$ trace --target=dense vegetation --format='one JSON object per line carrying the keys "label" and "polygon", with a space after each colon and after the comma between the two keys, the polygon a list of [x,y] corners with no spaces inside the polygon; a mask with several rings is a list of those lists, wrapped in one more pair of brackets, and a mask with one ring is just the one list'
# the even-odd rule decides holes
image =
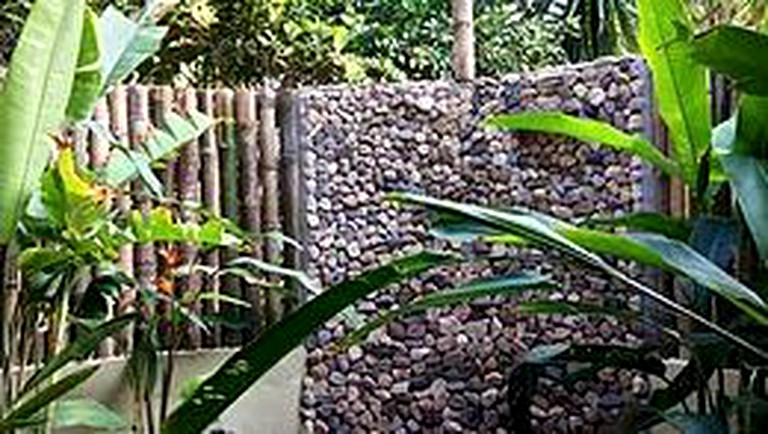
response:
{"label": "dense vegetation", "polygon": [[[344,81],[422,79],[446,77],[450,74],[451,41],[450,2],[442,0],[397,0],[377,1],[345,0],[291,0],[281,1],[259,0],[232,1],[222,0],[182,0],[175,2],[160,2],[174,5],[160,23],[169,26],[169,35],[157,55],[140,69],[140,79],[153,82],[240,83],[259,83],[268,78],[308,84]],[[623,46],[634,47],[620,36],[631,34],[633,19],[631,3],[626,2],[541,0],[536,2],[487,0],[476,2],[475,13],[478,75],[495,75],[528,70],[615,53]],[[29,5],[20,1],[1,7],[0,22],[4,30],[0,42],[0,63],[6,61]],[[113,3],[129,15],[137,15],[142,1],[122,0]],[[108,1],[92,0],[91,5],[100,11]]]}
{"label": "dense vegetation", "polygon": [[[224,246],[247,249],[251,237],[223,218],[167,200],[151,167],[211,126],[211,119],[193,111],[169,116],[161,128],[144,138],[139,149],[128,150],[107,138],[103,166],[92,170],[77,163],[67,131],[87,127],[95,102],[116,84],[134,79],[137,66],[145,79],[186,77],[208,83],[253,83],[269,78],[300,82],[321,82],[368,77],[435,77],[446,73],[447,13],[438,5],[416,1],[364,3],[281,1],[184,1],[166,15],[165,4],[139,10],[129,1],[120,6],[137,18],[133,22],[115,8],[93,1],[94,11],[82,0],[38,0],[30,11],[23,1],[2,9],[3,16],[25,30],[3,34],[15,49],[0,99],[0,255],[20,268],[22,296],[2,308],[0,431],[11,432],[22,427],[66,425],[59,416],[63,407],[82,424],[94,423],[94,413],[104,429],[124,426],[120,417],[90,400],[66,400],[66,394],[88,379],[99,367],[77,365],[106,338],[132,325],[134,341],[127,366],[146,432],[154,432],[150,391],[161,376],[163,389],[170,383],[171,368],[159,372],[160,325],[174,330],[203,321],[186,307],[207,295],[204,288],[181,298],[174,289],[179,279],[199,271],[186,265],[176,246],[183,242],[203,249]],[[557,251],[574,262],[606,274],[696,325],[693,330],[669,330],[675,346],[691,352],[685,368],[672,378],[664,378],[659,349],[615,347],[589,348],[563,344],[536,349],[522,359],[524,365],[576,362],[599,366],[628,366],[661,377],[665,383],[623,428],[629,433],[674,418],[687,428],[723,430],[728,419],[738,415],[744,432],[759,432],[765,412],[765,329],[768,324],[765,275],[768,262],[768,170],[766,152],[768,26],[762,4],[704,9],[706,20],[697,20],[699,9],[674,0],[638,0],[638,46],[653,74],[660,116],[666,124],[672,145],[668,155],[642,137],[630,136],[605,124],[557,113],[519,113],[489,119],[488,127],[561,134],[611,147],[641,157],[667,177],[685,185],[691,207],[682,220],[652,213],[576,225],[523,209],[502,210],[401,193],[390,199],[431,209],[439,233],[482,241]],[[164,403],[159,414],[162,433],[200,433],[311,331],[369,293],[445,264],[482,259],[427,252],[400,259],[326,290],[240,349],[171,413]],[[523,6],[478,2],[480,69],[488,74],[535,67],[575,56],[562,23],[551,22],[554,2]],[[547,291],[553,282],[532,272],[513,278],[476,282],[421,297],[380,315],[351,336],[358,339],[391,319],[475,298],[534,288]],[[146,284],[117,269],[119,247],[131,243],[164,245],[158,280]],[[634,279],[614,265],[615,258],[662,270],[697,295],[693,303],[681,303],[652,285]],[[617,2],[563,3],[572,10],[581,10],[578,22],[594,18],[617,25],[591,27],[591,34],[620,34],[606,28],[630,27]],[[10,374],[15,353],[44,326],[50,335],[48,352],[27,379]],[[86,288],[101,299],[130,304],[132,312],[109,319],[98,302],[80,310],[71,299],[81,275],[97,268],[99,277]],[[710,122],[710,76],[727,79],[738,95],[738,112],[719,123]],[[245,257],[208,272],[257,278],[263,270],[305,280],[301,273]],[[115,213],[110,199],[129,181],[139,182],[146,196],[145,212]],[[591,314],[636,318],[636,312],[566,302],[546,305],[545,314]],[[726,369],[739,369],[743,381],[735,398],[708,383]],[[748,274],[733,272],[733,253],[746,243],[758,259]],[[616,47],[601,37],[581,45],[578,56],[601,54]],[[396,28],[386,22],[401,12],[404,22],[414,16],[430,27]],[[672,409],[696,391],[699,406],[680,415]],[[735,197],[720,210],[717,205],[723,191]],[[124,301],[119,287],[134,289],[135,297]],[[170,26],[171,39],[157,22],[162,19]],[[520,370],[519,375],[534,376],[537,370]],[[178,218],[191,211],[194,222]],[[4,288],[2,302],[9,303],[10,294]],[[68,374],[61,369],[69,364],[77,367]],[[237,299],[220,299],[227,303],[245,303]]]}

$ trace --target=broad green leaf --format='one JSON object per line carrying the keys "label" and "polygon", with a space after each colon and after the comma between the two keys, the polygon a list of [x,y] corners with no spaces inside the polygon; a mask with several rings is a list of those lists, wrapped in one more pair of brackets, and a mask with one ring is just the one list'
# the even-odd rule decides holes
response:
{"label": "broad green leaf", "polygon": [[154,25],[150,20],[143,20],[137,23],[126,17],[115,7],[110,5],[103,13],[101,17],[101,24],[103,39],[104,54],[102,63],[104,80],[102,86],[102,95],[106,93],[112,86],[119,83],[128,76],[131,72],[159,49],[162,40],[167,32],[167,28]]}
{"label": "broad green leaf", "polygon": [[708,82],[705,68],[691,57],[688,45],[688,40],[692,32],[692,24],[685,5],[682,0],[638,0],[639,23],[638,28],[640,49],[651,70],[655,92],[660,114],[669,130],[672,141],[675,159],[682,171],[683,178],[689,186],[695,187],[699,163],[709,147],[710,121],[708,94]]}
{"label": "broad green leaf", "polygon": [[399,308],[390,310],[379,315],[348,334],[343,343],[344,346],[354,345],[364,340],[371,333],[380,327],[393,320],[425,311],[429,309],[444,307],[462,303],[470,302],[479,298],[500,295],[510,295],[520,293],[525,290],[548,289],[556,286],[546,277],[528,273],[521,273],[515,275],[499,278],[478,280],[453,289],[445,290],[422,296]]}
{"label": "broad green leaf", "polygon": [[93,107],[100,94],[102,82],[100,29],[98,23],[98,17],[90,8],[86,8],[76,72],[73,85],[66,112],[68,120],[76,122],[88,119],[92,115]]}
{"label": "broad green leaf", "polygon": [[489,118],[485,124],[503,130],[513,130],[541,132],[564,135],[586,142],[593,142],[638,156],[663,172],[671,176],[676,176],[680,174],[680,170],[676,163],[667,158],[658,148],[638,135],[630,135],[604,122],[564,114],[556,112],[541,112],[537,113],[526,113],[499,115]]}
{"label": "broad green leaf", "polygon": [[185,117],[174,113],[168,113],[164,124],[155,130],[142,144],[143,151],[130,150],[118,148],[112,152],[104,172],[107,183],[113,186],[120,186],[136,177],[140,176],[150,190],[159,196],[162,192],[162,186],[151,170],[151,165],[160,160],[167,158],[187,143],[195,139],[209,128],[212,124],[212,120],[206,116],[196,111],[190,111]]}
{"label": "broad green leaf", "polygon": [[83,0],[49,0],[36,2],[32,8],[13,55],[0,99],[0,161],[4,162],[0,168],[0,244],[7,244],[15,229],[30,193],[38,182],[48,160],[53,144],[48,135],[56,132],[65,119],[65,112],[75,73],[82,29],[85,4]]}
{"label": "broad green leaf", "polygon": [[739,282],[689,246],[679,241],[667,239],[659,235],[647,234],[636,234],[631,237],[639,243],[652,249],[662,257],[665,264],[679,274],[687,277],[699,284],[727,298],[746,301],[760,307],[765,307],[765,302],[754,292]]}
{"label": "broad green leaf", "polygon": [[53,415],[53,425],[57,428],[88,428],[92,430],[114,430],[126,427],[127,423],[120,415],[106,406],[90,398],[82,398],[78,399],[69,399],[56,402]]}
{"label": "broad green leaf", "polygon": [[170,156],[182,145],[195,139],[208,129],[212,124],[212,120],[203,114],[194,110],[190,110],[184,117],[173,112],[167,113],[163,124],[146,141],[143,146],[150,160],[154,162]]}
{"label": "broad green leaf", "polygon": [[[762,146],[764,150],[767,143],[751,145],[738,143],[742,141],[737,133],[737,118],[733,117],[717,126],[713,135],[713,147],[721,163],[727,178],[736,195],[738,203],[748,227],[757,247],[760,258],[764,261],[768,260],[768,159],[758,157],[751,154],[750,149]],[[749,106],[742,106],[743,110],[737,116],[742,116],[744,112],[750,110]],[[759,135],[749,135],[749,137],[759,137]]]}
{"label": "broad green leaf", "polygon": [[10,428],[11,427],[17,427],[19,423],[24,423],[29,420],[39,412],[58,399],[70,392],[90,378],[96,371],[100,367],[96,366],[92,366],[78,370],[49,385],[43,387],[14,407],[0,420],[0,427]]}
{"label": "broad green leaf", "polygon": [[132,150],[119,148],[115,150],[110,156],[107,165],[104,170],[105,182],[113,187],[119,187],[136,177],[140,178],[144,186],[148,189],[150,193],[156,196],[162,196],[163,188],[161,183],[152,170],[151,165],[152,162],[146,157],[144,153]]}
{"label": "broad green leaf", "polygon": [[748,94],[759,95],[768,95],[768,49],[768,35],[763,34],[746,28],[728,25],[722,25],[713,28],[695,37],[691,44],[692,54],[695,59],[715,72],[725,75],[733,81],[736,88]]}
{"label": "broad green leaf", "polygon": [[307,335],[356,301],[377,290],[419,275],[434,268],[455,262],[456,257],[426,252],[393,261],[389,264],[364,273],[357,277],[330,288],[277,323],[232,356],[210,377],[199,386],[188,400],[181,404],[163,423],[161,432],[167,434],[195,434],[203,431],[212,423],[239,397],[286,355],[302,342]]}
{"label": "broad green leaf", "polygon": [[630,231],[650,232],[660,234],[672,239],[685,240],[689,238],[692,228],[690,224],[687,220],[673,217],[664,214],[649,212],[638,212],[617,217],[609,218],[595,218],[586,220],[583,224],[587,226],[614,228],[623,228]]}
{"label": "broad green leaf", "polygon": [[[756,303],[760,310],[765,310],[765,304],[756,294],[736,281],[723,276],[729,276],[691,249],[685,249],[677,245],[667,246],[666,242],[673,242],[663,237],[649,235],[642,239],[635,240],[610,234],[595,236],[589,231],[572,226],[548,216],[525,210],[502,211],[480,206],[464,204],[407,193],[395,193],[388,196],[394,200],[422,205],[437,212],[466,218],[485,225],[492,229],[503,230],[528,240],[539,248],[552,249],[602,270],[637,291],[676,313],[689,318],[763,358],[768,359],[768,352],[760,348],[653,289],[631,278],[608,263],[590,249],[595,248],[606,254],[628,254],[632,260],[650,260],[652,265],[660,265],[659,256],[663,264],[728,298],[750,315],[755,313],[754,309],[744,309],[745,303]],[[710,267],[714,269],[712,276],[701,276]],[[685,262],[690,260],[694,270],[684,269],[689,265]],[[664,254],[675,254],[671,259],[664,258]],[[578,242],[571,239],[578,232]],[[588,244],[588,248],[578,243]],[[668,251],[661,248],[669,247]]]}
{"label": "broad green leaf", "polygon": [[82,359],[97,348],[104,339],[124,329],[125,327],[136,319],[136,315],[131,314],[119,317],[109,321],[82,336],[79,336],[75,341],[53,357],[30,377],[25,384],[21,396],[25,395],[48,379],[58,371],[69,363]]}

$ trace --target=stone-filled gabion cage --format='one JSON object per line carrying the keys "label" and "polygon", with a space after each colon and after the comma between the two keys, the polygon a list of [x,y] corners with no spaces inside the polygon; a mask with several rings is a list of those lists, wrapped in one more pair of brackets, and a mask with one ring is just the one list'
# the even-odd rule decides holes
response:
{"label": "stone-filled gabion cage", "polygon": [[[307,253],[310,273],[326,286],[409,252],[427,248],[462,250],[466,254],[485,253],[491,258],[481,265],[463,265],[437,272],[372,296],[355,307],[364,318],[424,293],[451,287],[472,278],[528,269],[551,275],[561,286],[544,297],[639,307],[640,300],[600,274],[579,267],[549,252],[455,245],[434,239],[428,233],[426,214],[418,209],[393,205],[383,200],[387,191],[404,190],[473,203],[524,206],[568,219],[618,215],[649,206],[647,170],[634,159],[599,147],[551,136],[490,132],[479,124],[489,114],[534,110],[561,110],[576,115],[605,120],[626,131],[649,133],[650,89],[644,64],[636,58],[609,58],[586,64],[465,84],[444,81],[314,88],[303,91],[303,177],[306,193]],[[527,293],[516,297],[485,299],[463,306],[436,310],[388,324],[363,343],[338,354],[330,345],[349,331],[344,320],[331,322],[313,336],[308,345],[308,365],[302,393],[302,418],[307,431],[321,433],[509,432],[513,421],[508,396],[510,370],[525,351],[539,343],[569,342],[638,344],[637,331],[610,318],[586,318],[579,316],[522,316],[514,313],[515,302],[540,295]],[[539,432],[592,433],[615,418],[627,401],[648,392],[646,379],[631,372],[604,370],[591,381],[577,382],[572,390],[542,380],[531,399],[532,427]]]}

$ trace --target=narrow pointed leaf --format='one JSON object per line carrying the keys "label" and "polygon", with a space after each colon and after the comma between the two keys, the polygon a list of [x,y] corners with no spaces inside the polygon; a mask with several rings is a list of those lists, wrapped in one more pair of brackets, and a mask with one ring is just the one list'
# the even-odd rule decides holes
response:
{"label": "narrow pointed leaf", "polygon": [[99,366],[93,366],[76,371],[66,376],[54,383],[43,388],[6,414],[0,422],[0,426],[4,426],[8,427],[15,426],[17,421],[25,421],[30,419],[53,402],[70,392],[90,378],[97,370]]}
{"label": "narrow pointed leaf", "polygon": [[638,135],[630,135],[604,122],[564,114],[556,112],[539,112],[537,113],[524,113],[493,116],[486,121],[486,125],[503,130],[527,131],[548,133],[564,135],[586,142],[593,142],[635,155],[639,157],[670,176],[676,176],[680,174],[680,170],[674,161],[669,159],[655,146]]}
{"label": "narrow pointed leaf", "polygon": [[[594,235],[587,231],[542,214],[524,210],[502,211],[480,206],[464,204],[407,193],[395,193],[388,196],[394,200],[422,205],[429,209],[455,217],[462,216],[497,230],[505,230],[516,236],[525,238],[540,248],[550,248],[600,269],[667,308],[678,314],[689,318],[763,358],[768,359],[768,352],[642,283],[632,278],[609,264],[590,249],[599,249],[601,253],[610,255],[625,254],[631,259],[639,261],[650,260],[652,265],[670,267],[675,271],[726,297],[746,313],[751,315],[765,310],[765,303],[753,292],[733,279],[718,274],[704,278],[701,274],[706,266],[719,270],[716,266],[691,249],[676,245],[667,246],[668,239],[658,236],[636,240],[611,234]],[[749,303],[755,303],[756,309],[744,308]],[[665,258],[663,254],[674,254],[673,259]],[[692,261],[690,270],[686,269],[688,260]],[[667,252],[661,247],[670,247]],[[578,238],[573,240],[575,234],[579,234]]]}
{"label": "narrow pointed leaf", "polygon": [[357,277],[330,288],[267,330],[232,356],[210,377],[203,382],[188,400],[175,410],[162,425],[161,432],[167,434],[195,434],[203,431],[242,394],[286,355],[302,342],[306,336],[326,321],[332,318],[352,303],[379,289],[394,283],[403,282],[434,268],[452,263],[456,257],[426,252],[393,261],[389,264],[364,273]]}
{"label": "narrow pointed leaf", "polygon": [[648,232],[660,234],[672,239],[685,240],[689,238],[692,228],[688,221],[663,214],[648,212],[639,212],[617,217],[609,218],[597,218],[586,220],[583,225],[588,226],[614,228],[623,228],[630,231]]}
{"label": "narrow pointed leaf", "polygon": [[499,278],[478,280],[457,288],[437,292],[420,297],[401,307],[383,313],[348,334],[343,343],[344,346],[350,346],[361,342],[371,333],[385,324],[393,320],[425,311],[429,309],[445,307],[461,303],[466,303],[483,297],[518,294],[525,290],[537,290],[554,288],[555,284],[546,277],[528,273],[522,273],[516,275]]}
{"label": "narrow pointed leaf", "polygon": [[25,394],[41,384],[62,368],[71,362],[79,360],[85,357],[97,348],[101,342],[108,337],[122,330],[136,319],[136,315],[125,315],[106,322],[93,330],[78,338],[71,344],[64,348],[61,352],[54,356],[42,367],[33,374],[25,384],[21,396]]}

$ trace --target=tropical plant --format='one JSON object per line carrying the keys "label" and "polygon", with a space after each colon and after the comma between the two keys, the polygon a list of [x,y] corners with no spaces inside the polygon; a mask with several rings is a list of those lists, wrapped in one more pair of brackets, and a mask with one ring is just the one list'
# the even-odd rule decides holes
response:
{"label": "tropical plant", "polygon": [[[693,355],[685,368],[666,388],[656,392],[650,402],[657,412],[647,417],[641,425],[657,422],[660,415],[698,389],[705,388],[704,382],[723,367],[741,367],[744,378],[757,378],[740,397],[751,400],[762,395],[761,374],[760,366],[765,363],[766,349],[759,332],[767,323],[763,297],[766,290],[763,280],[755,280],[757,293],[719,269],[731,265],[738,241],[735,229],[741,220],[721,214],[716,193],[729,184],[761,260],[762,271],[768,256],[766,238],[765,167],[764,96],[766,92],[762,61],[768,54],[768,36],[742,27],[718,26],[695,36],[695,24],[682,2],[671,0],[639,0],[639,46],[653,76],[659,110],[672,142],[672,155],[664,155],[656,146],[639,136],[632,136],[601,122],[551,112],[499,115],[488,120],[487,125],[504,130],[543,132],[569,136],[579,140],[594,142],[640,157],[666,175],[680,179],[687,187],[692,205],[688,222],[677,222],[666,216],[651,214],[633,215],[591,223],[620,233],[583,228],[525,210],[501,211],[412,196],[399,197],[441,212],[440,224],[459,224],[465,234],[492,242],[524,242],[557,250],[597,268],[697,324],[694,333],[709,331],[719,336],[713,348],[711,338],[702,342],[698,335],[682,333],[681,344],[689,346]],[[618,257],[670,272],[693,284],[694,301],[689,308],[628,277],[607,263],[599,255]],[[711,131],[708,70],[727,76],[741,94],[737,114]],[[720,389],[707,407],[721,421],[728,407]],[[717,318],[712,310],[712,293],[719,309]],[[562,347],[556,354],[568,353]]]}
{"label": "tropical plant", "polygon": [[[142,224],[141,218],[121,223],[109,206],[113,189],[138,176],[150,187],[159,184],[148,167],[210,126],[208,118],[191,112],[187,117],[173,116],[143,143],[143,150],[114,149],[103,171],[94,174],[76,164],[72,144],[62,126],[78,129],[94,127],[88,121],[96,101],[155,51],[166,30],[153,24],[155,10],[146,8],[136,23],[113,8],[107,8],[100,18],[81,0],[39,0],[32,6],[13,55],[0,99],[0,151],[6,164],[0,174],[0,242],[4,271],[10,268],[5,258],[9,247],[18,252],[22,291],[6,289],[5,274],[1,274],[3,311],[2,350],[3,387],[0,423],[2,432],[42,423],[53,425],[84,425],[96,428],[114,428],[123,421],[104,407],[84,398],[50,405],[86,381],[99,366],[90,366],[61,375],[62,368],[91,354],[105,338],[138,319],[134,314],[115,318],[79,316],[82,309],[71,296],[95,266],[100,276],[89,284],[86,293],[96,301],[95,306],[124,282],[112,265],[120,245],[155,235],[156,226]],[[181,225],[169,225],[162,229],[180,231],[191,240],[224,240],[225,226],[217,221],[196,229]],[[50,339],[43,359],[29,359],[30,344],[40,336],[40,327],[48,327]],[[75,340],[67,346],[71,322],[75,325]],[[55,142],[58,146],[57,156],[46,171]],[[36,365],[30,376],[24,373],[30,360]]]}

